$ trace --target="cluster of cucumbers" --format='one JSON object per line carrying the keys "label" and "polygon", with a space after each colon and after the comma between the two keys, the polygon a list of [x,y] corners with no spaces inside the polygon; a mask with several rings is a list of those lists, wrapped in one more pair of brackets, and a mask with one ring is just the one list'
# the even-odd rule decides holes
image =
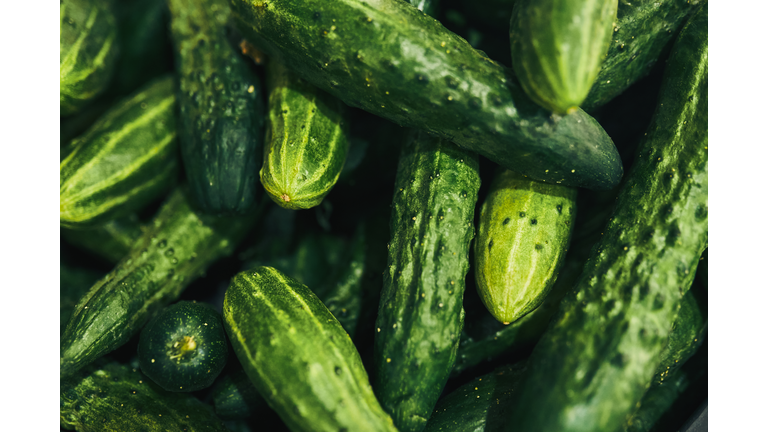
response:
{"label": "cluster of cucumbers", "polygon": [[327,432],[543,431],[614,432],[679,430],[707,396],[708,117],[708,12],[706,0],[336,0],[61,0],[60,55],[61,162],[60,167],[60,421],[62,429],[82,431],[260,431]]}

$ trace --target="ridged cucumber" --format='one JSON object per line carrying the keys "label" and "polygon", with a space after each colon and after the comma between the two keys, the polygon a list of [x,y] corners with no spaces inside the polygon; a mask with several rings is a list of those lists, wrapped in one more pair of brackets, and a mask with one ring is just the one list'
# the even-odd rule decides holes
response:
{"label": "ridged cucumber", "polygon": [[82,367],[125,343],[138,332],[154,313],[178,298],[182,291],[214,261],[231,253],[244,234],[255,222],[253,217],[226,218],[207,216],[192,207],[188,192],[177,188],[163,205],[145,233],[134,245],[129,254],[103,279],[95,284],[78,304],[61,340],[60,373],[62,377],[70,375]]}
{"label": "ridged cucumber", "polygon": [[144,233],[137,216],[133,214],[126,217],[113,220],[91,229],[74,229],[60,228],[60,235],[62,239],[80,249],[99,257],[113,265],[117,263],[129,253],[135,242]]}
{"label": "ridged cucumber", "polygon": [[517,173],[505,170],[498,173],[481,208],[477,240],[475,244],[475,276],[480,297],[491,314],[502,323],[508,324],[517,320],[539,306],[553,286],[569,244],[576,216],[576,189],[563,186],[532,181]]}
{"label": "ridged cucumber", "polygon": [[608,48],[616,19],[618,0],[583,1],[579,0],[516,0],[514,6],[510,23],[510,40],[513,68],[528,96],[543,107],[560,114],[575,112],[587,96],[598,73]]}
{"label": "ridged cucumber", "polygon": [[269,2],[266,8],[261,0],[232,0],[235,20],[244,36],[272,55],[281,57],[287,67],[303,78],[340,99],[348,105],[360,108],[404,126],[421,129],[482,155],[503,166],[538,180],[597,189],[609,189],[617,185],[622,175],[622,166],[613,143],[596,121],[582,111],[563,117],[553,115],[530,100],[519,86],[510,71],[477,51],[467,42],[412,5],[400,0],[341,0],[330,3],[322,0],[277,0]]}
{"label": "ridged cucumber", "polygon": [[631,171],[619,194],[614,212],[573,291],[562,301],[560,311],[534,350],[528,364],[530,370],[517,395],[514,413],[510,418],[511,430],[542,430],[575,431],[615,430],[643,395],[650,383],[677,313],[680,300],[688,289],[700,257],[707,244],[708,166],[708,88],[707,7],[705,3],[693,16],[682,30],[668,61],[656,111],[646,137],[641,144]]}
{"label": "ridged cucumber", "polygon": [[167,76],[150,83],[111,108],[86,132],[61,150],[60,175],[60,222],[62,226],[76,228],[94,226],[133,212],[167,192],[176,180],[180,164],[176,136],[176,108],[173,77]]}
{"label": "ridged cucumber", "polygon": [[345,330],[309,288],[269,267],[260,267],[248,272],[239,273],[232,281],[226,292],[223,308],[226,330],[237,356],[251,381],[272,409],[276,411],[292,431],[334,432],[345,431],[396,431],[391,419],[382,409],[373,393],[365,370],[355,347]]}
{"label": "ridged cucumber", "polygon": [[344,103],[295,75],[285,67],[278,58],[269,61],[267,83],[269,94],[268,112],[269,116],[266,132],[263,165],[260,172],[261,182],[271,199],[280,206],[291,209],[306,209],[319,205],[335,184],[344,166],[349,146],[349,124]]}
{"label": "ridged cucumber", "polygon": [[390,221],[391,240],[388,246],[389,254],[376,324],[374,389],[385,410],[391,414],[399,431],[419,431],[423,429],[448,378],[455,359],[464,318],[463,301],[466,274],[469,268],[468,252],[474,233],[473,219],[480,183],[478,155],[420,130],[402,150],[398,167]]}

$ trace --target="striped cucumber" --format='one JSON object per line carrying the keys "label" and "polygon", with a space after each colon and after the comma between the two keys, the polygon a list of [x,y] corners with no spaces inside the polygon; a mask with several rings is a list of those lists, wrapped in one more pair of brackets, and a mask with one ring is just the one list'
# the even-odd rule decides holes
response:
{"label": "striped cucumber", "polygon": [[396,180],[390,222],[392,239],[388,245],[389,255],[376,324],[374,389],[385,410],[391,414],[399,431],[419,431],[423,429],[448,378],[455,359],[464,319],[462,304],[466,275],[469,268],[468,251],[474,232],[473,220],[480,182],[477,155],[444,140],[420,131],[401,153]]}
{"label": "striped cucumber", "polygon": [[553,286],[569,244],[576,216],[576,189],[569,187],[532,181],[517,173],[504,170],[497,174],[486,199],[481,208],[477,240],[475,244],[475,276],[480,297],[491,314],[502,323],[508,324],[517,320],[539,306]]}
{"label": "striped cucumber", "polygon": [[270,267],[259,267],[235,276],[226,292],[223,308],[226,330],[236,354],[252,383],[292,431],[334,432],[345,431],[396,431],[391,419],[382,409],[375,397],[359,355],[347,333],[324,305],[306,286]]}
{"label": "striped cucumber", "polygon": [[342,102],[295,75],[285,67],[279,59],[271,59],[268,65],[269,117],[266,133],[263,165],[260,172],[261,182],[271,199],[280,206],[291,209],[306,209],[319,205],[335,184],[344,166],[349,146],[349,124],[345,107]]}
{"label": "striped cucumber", "polygon": [[80,228],[98,225],[136,211],[152,200],[160,197],[171,188],[178,174],[179,162],[176,134],[176,108],[173,77],[167,76],[154,81],[111,108],[86,132],[61,150],[60,175],[60,222],[63,227]]}
{"label": "striped cucumber", "polygon": [[603,431],[617,429],[648,388],[677,314],[679,302],[689,287],[701,254],[707,245],[708,138],[708,66],[707,7],[705,3],[689,20],[676,42],[667,65],[657,108],[647,134],[640,146],[632,169],[618,197],[615,209],[574,290],[562,301],[559,312],[531,355],[528,375],[521,385],[514,412],[510,419],[511,430]]}

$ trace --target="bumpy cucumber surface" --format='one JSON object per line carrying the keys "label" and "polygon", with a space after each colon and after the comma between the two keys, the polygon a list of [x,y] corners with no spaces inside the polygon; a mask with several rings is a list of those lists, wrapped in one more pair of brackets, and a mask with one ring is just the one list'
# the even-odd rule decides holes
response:
{"label": "bumpy cucumber surface", "polygon": [[192,207],[188,191],[178,188],[169,197],[142,237],[135,243],[130,253],[103,279],[94,285],[78,304],[61,340],[60,373],[62,377],[70,375],[86,364],[122,345],[138,332],[151,316],[164,306],[178,299],[182,291],[214,261],[231,253],[244,234],[254,222],[253,217],[227,218],[208,216]]}
{"label": "bumpy cucumber surface", "polygon": [[374,389],[385,410],[391,414],[400,431],[422,431],[447,380],[454,362],[464,318],[463,301],[466,274],[469,268],[468,254],[470,243],[474,235],[473,217],[480,181],[477,155],[442,139],[419,132],[401,153],[396,180],[390,222],[392,239],[388,245],[389,254],[376,324]]}
{"label": "bumpy cucumber surface", "polygon": [[613,143],[597,122],[582,111],[563,117],[555,116],[529,99],[508,70],[471,47],[468,42],[445,28],[437,21],[406,2],[398,0],[342,0],[329,3],[321,0],[280,0],[268,2],[268,7],[258,0],[232,0],[234,18],[244,35],[269,53],[281,57],[290,69],[308,81],[354,107],[360,108],[404,126],[419,128],[483,155],[505,167],[538,180],[597,189],[610,189],[618,183],[622,175],[622,167]]}
{"label": "bumpy cucumber surface", "polygon": [[111,80],[119,53],[119,47],[117,39],[117,27],[111,0],[60,0],[60,112],[62,116],[73,114],[78,111],[104,90]]}
{"label": "bumpy cucumber surface", "polygon": [[62,228],[60,232],[61,238],[76,247],[99,257],[112,264],[116,264],[129,253],[135,242],[144,233],[137,216],[133,214],[126,217],[113,220],[91,229],[72,229]]}
{"label": "bumpy cucumber surface", "polygon": [[481,209],[477,240],[475,244],[475,276],[479,294],[488,311],[500,322],[508,324],[517,320],[539,306],[552,288],[555,282],[569,244],[576,216],[576,189],[563,186],[532,181],[516,173],[504,169],[497,176]]}
{"label": "bumpy cucumber surface", "polygon": [[605,104],[624,91],[633,83],[649,74],[653,67],[687,18],[702,0],[632,0],[618,2],[617,19],[613,29],[609,47],[602,66],[582,107],[589,112]]}
{"label": "bumpy cucumber surface", "polygon": [[344,103],[290,72],[279,59],[271,59],[268,66],[269,116],[265,140],[264,161],[260,174],[261,182],[271,199],[282,207],[293,209],[306,209],[319,205],[335,184],[344,166],[349,146],[349,126]]}
{"label": "bumpy cucumber surface", "polygon": [[216,416],[210,406],[187,394],[166,392],[157,386],[137,369],[114,362],[101,365],[92,365],[70,378],[60,382],[60,423],[63,428],[80,432],[123,431],[141,430],[151,432],[164,432],[180,430],[190,432],[227,432],[225,426]]}
{"label": "bumpy cucumber surface", "polygon": [[517,0],[514,5],[510,26],[510,42],[513,68],[523,88],[531,99],[551,111],[562,114],[575,111],[587,96],[604,60],[616,20],[617,0],[597,0],[593,1],[571,0]]}
{"label": "bumpy cucumber surface", "polygon": [[215,214],[244,213],[255,205],[259,191],[258,170],[261,165],[263,136],[263,108],[261,83],[258,77],[249,70],[244,60],[229,44],[225,36],[224,29],[230,17],[230,9],[227,0],[169,0],[171,19],[171,32],[176,54],[176,65],[180,79],[179,103],[180,111],[180,144],[188,181],[194,196],[203,210]]}
{"label": "bumpy cucumber surface", "polygon": [[60,175],[60,222],[62,226],[75,228],[93,226],[133,212],[169,190],[176,179],[179,168],[178,150],[176,136],[176,108],[173,77],[167,76],[154,81],[111,108],[85,133],[61,150]]}
{"label": "bumpy cucumber surface", "polygon": [[252,383],[292,431],[335,432],[346,431],[396,431],[391,419],[382,409],[374,394],[357,350],[344,329],[317,297],[306,286],[270,267],[259,268],[236,275],[226,292],[223,309],[226,329],[238,357]]}
{"label": "bumpy cucumber surface", "polygon": [[705,4],[683,28],[668,62],[657,108],[645,139],[641,144],[633,167],[619,195],[614,212],[573,291],[563,299],[557,316],[534,350],[528,364],[529,372],[521,387],[510,423],[514,430],[547,430],[572,431],[615,430],[640,399],[649,385],[677,313],[679,302],[689,287],[700,256],[707,244],[708,166],[707,114],[708,88],[707,10]]}

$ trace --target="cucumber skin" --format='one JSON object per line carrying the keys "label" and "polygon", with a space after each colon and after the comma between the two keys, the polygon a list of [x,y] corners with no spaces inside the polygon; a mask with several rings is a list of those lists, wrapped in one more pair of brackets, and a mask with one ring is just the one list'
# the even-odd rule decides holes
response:
{"label": "cucumber skin", "polygon": [[481,208],[475,252],[475,275],[478,293],[489,312],[499,321],[506,324],[516,321],[541,305],[555,283],[569,244],[576,217],[576,189],[558,185],[535,182],[509,170],[503,170],[497,175]]}
{"label": "cucumber skin", "polygon": [[103,273],[88,269],[74,267],[60,263],[60,335],[63,333],[67,323],[74,309],[81,297],[87,293],[89,288],[97,281],[103,277]]}
{"label": "cucumber skin", "polygon": [[582,105],[583,109],[590,112],[608,102],[620,94],[635,82],[649,74],[653,67],[684,22],[702,1],[698,0],[631,0],[633,1],[618,1],[617,20],[605,59],[588,95]]}
{"label": "cucumber skin", "polygon": [[579,0],[517,0],[514,5],[510,25],[510,43],[513,69],[527,95],[538,104],[556,113],[563,114],[574,111],[586,98],[599,71],[610,43],[619,2],[615,0],[598,0],[586,2]]}
{"label": "cucumber skin", "polygon": [[60,5],[60,116],[66,116],[76,113],[106,89],[112,77],[119,54],[119,45],[117,41],[117,25],[111,0],[61,0]]}
{"label": "cucumber skin", "polygon": [[238,370],[223,376],[217,382],[212,391],[213,404],[217,415],[224,420],[235,420],[247,418],[256,411],[267,405],[264,400],[250,381],[244,370],[241,368]]}
{"label": "cucumber skin", "polygon": [[[466,41],[443,27],[440,23],[406,2],[398,0],[342,0],[331,3],[318,0],[278,0],[270,2],[267,8],[258,0],[231,0],[235,20],[244,36],[272,55],[279,56],[292,71],[351,106],[363,109],[401,125],[425,130],[484,156],[507,168],[527,175],[533,179],[595,189],[610,189],[619,183],[623,171],[618,154],[609,137],[595,120],[582,111],[563,117],[554,116],[527,98],[510,71],[472,48]],[[371,48],[370,40],[378,40],[375,50]]]}
{"label": "cucumber skin", "polygon": [[306,209],[319,205],[336,183],[343,168],[349,146],[349,122],[344,104],[336,98],[322,91],[290,72],[279,59],[273,58],[268,65],[268,88],[269,93],[268,112],[269,120],[267,124],[264,151],[264,163],[260,172],[261,182],[271,199],[280,206],[291,209]]}
{"label": "cucumber skin", "polygon": [[562,301],[559,313],[534,350],[528,363],[530,371],[517,396],[517,406],[509,422],[518,430],[592,431],[618,429],[625,417],[640,400],[651,380],[676,315],[681,297],[688,289],[700,257],[707,244],[707,178],[708,172],[707,141],[707,12],[705,4],[685,26],[676,42],[667,65],[657,108],[645,139],[640,145],[635,163],[619,196],[614,213],[573,291]]}
{"label": "cucumber skin", "polygon": [[165,432],[175,430],[185,430],[189,432],[227,432],[225,426],[216,416],[211,408],[193,396],[181,393],[165,392],[139,371],[128,366],[112,362],[107,364],[89,366],[71,378],[61,381],[60,388],[60,427],[81,432],[120,431],[135,430]]}
{"label": "cucumber skin", "polygon": [[348,334],[318,298],[306,286],[270,267],[260,267],[235,276],[226,292],[223,308],[226,331],[237,355],[251,381],[270,406],[292,431],[337,432],[341,430],[354,431],[396,431],[391,419],[382,409],[374,395],[359,355]]}
{"label": "cucumber skin", "polygon": [[260,188],[257,175],[261,164],[263,140],[263,113],[262,90],[259,78],[249,70],[244,60],[229,44],[224,35],[224,27],[231,16],[227,0],[168,0],[171,16],[171,33],[176,55],[176,65],[180,79],[178,96],[180,111],[180,143],[187,178],[196,201],[204,211],[214,214],[244,214],[256,204]]}
{"label": "cucumber skin", "polygon": [[177,299],[185,288],[214,261],[231,253],[236,245],[254,222],[252,217],[224,218],[207,216],[192,208],[188,191],[179,188],[170,195],[144,234],[134,245],[130,253],[103,279],[94,285],[78,304],[61,339],[60,375],[65,378],[90,362],[127,342],[161,308]]}
{"label": "cucumber skin", "polygon": [[469,268],[468,252],[474,233],[473,219],[480,183],[478,156],[453,144],[420,131],[401,153],[396,179],[390,222],[391,237],[374,338],[375,366],[374,389],[385,410],[393,416],[393,420],[400,431],[419,431],[423,429],[453,367],[464,318],[463,301],[466,274]]}
{"label": "cucumber skin", "polygon": [[171,189],[177,178],[180,164],[176,136],[176,108],[173,77],[167,76],[150,83],[112,107],[87,131],[61,150],[60,175],[60,225],[74,229],[92,227],[134,212]]}
{"label": "cucumber skin", "polygon": [[132,214],[127,217],[113,220],[92,229],[80,230],[61,228],[60,233],[61,238],[76,247],[98,256],[113,265],[117,263],[129,253],[135,242],[143,233],[142,228],[136,215]]}

